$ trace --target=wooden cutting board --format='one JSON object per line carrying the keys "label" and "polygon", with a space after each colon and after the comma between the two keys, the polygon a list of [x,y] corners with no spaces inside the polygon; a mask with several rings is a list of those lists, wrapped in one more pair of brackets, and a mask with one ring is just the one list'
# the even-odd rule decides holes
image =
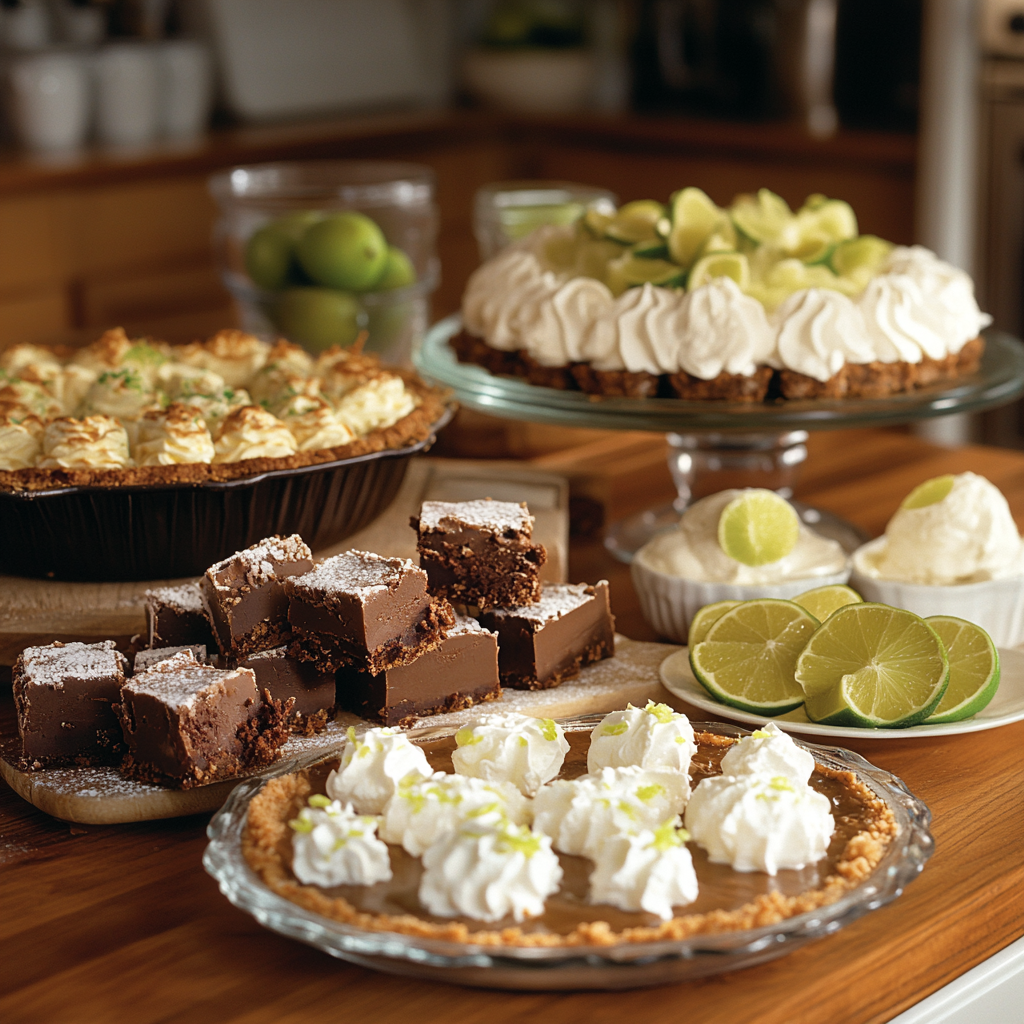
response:
{"label": "wooden cutting board", "polygon": [[[418,513],[422,500],[458,501],[489,497],[499,500],[526,501],[536,519],[534,537],[547,547],[548,559],[541,576],[549,581],[565,581],[568,561],[568,485],[564,477],[554,473],[535,470],[514,462],[450,460],[418,458],[411,461],[400,491],[390,506],[368,527],[330,548],[315,553],[321,558],[354,548],[394,556],[416,559],[416,535],[409,525],[409,517]],[[151,587],[175,585],[186,580],[169,580],[123,583],[75,583],[0,576],[0,665],[11,665],[23,648],[56,640],[94,642],[99,639],[113,639],[125,647],[132,636],[145,630],[144,592]]]}
{"label": "wooden cutting board", "polygon": [[[185,791],[170,789],[126,779],[113,767],[47,769],[35,772],[20,772],[14,765],[21,749],[16,736],[0,739],[0,775],[19,795],[47,814],[81,824],[114,824],[209,813],[219,808],[240,779],[230,780]],[[673,645],[634,641],[618,636],[615,656],[583,669],[578,678],[546,691],[505,690],[499,700],[468,710],[421,719],[419,725],[461,725],[482,713],[506,711],[548,718],[563,718],[624,708],[628,702],[641,707],[650,699],[683,707],[661,684],[658,669],[664,659],[679,649]],[[312,737],[293,736],[282,750],[282,760],[300,760],[319,753],[326,757],[341,749],[348,725],[366,726],[370,724],[349,713],[342,713],[321,733]]]}

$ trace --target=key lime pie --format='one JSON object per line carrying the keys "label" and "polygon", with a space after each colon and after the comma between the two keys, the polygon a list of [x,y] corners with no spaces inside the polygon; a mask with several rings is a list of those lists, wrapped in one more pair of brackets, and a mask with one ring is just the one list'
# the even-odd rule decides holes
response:
{"label": "key lime pie", "polygon": [[970,277],[924,248],[898,246],[859,231],[854,211],[843,201],[812,194],[796,212],[767,188],[720,208],[699,188],[677,191],[666,205],[648,199],[628,203],[612,215],[590,211],[572,226],[545,226],[486,261],[470,278],[463,300],[464,331],[451,341],[461,361],[478,363],[494,373],[524,376],[533,384],[605,395],[759,402],[767,398],[802,399],[886,396],[969,374],[978,368],[984,345],[979,333],[992,319],[978,309]]}
{"label": "key lime pie", "polygon": [[482,716],[453,735],[415,744],[397,729],[353,731],[340,758],[268,781],[249,804],[241,848],[249,865],[272,891],[309,911],[363,930],[498,947],[608,946],[761,928],[834,903],[869,878],[899,832],[893,810],[852,772],[826,767],[775,726],[740,739],[693,729],[685,716],[654,702],[609,714],[589,732],[519,715]]}
{"label": "key lime pie", "polygon": [[223,330],[204,342],[173,346],[147,339],[129,339],[122,329],[113,329],[85,348],[70,351],[19,343],[0,353],[0,490],[34,490],[73,485],[114,486],[232,479],[270,470],[306,466],[404,446],[426,438],[443,409],[443,396],[414,377],[389,370],[358,347],[329,349],[316,357],[282,339],[273,346],[239,330]]}

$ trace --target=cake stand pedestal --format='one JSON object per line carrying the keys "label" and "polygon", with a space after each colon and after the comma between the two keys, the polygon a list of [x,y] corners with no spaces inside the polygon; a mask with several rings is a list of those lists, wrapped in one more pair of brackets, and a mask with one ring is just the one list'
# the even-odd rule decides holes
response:
{"label": "cake stand pedestal", "polygon": [[[676,524],[680,515],[693,500],[726,488],[760,486],[790,497],[807,454],[808,431],[898,424],[958,413],[976,412],[1006,404],[1024,393],[1024,344],[1002,332],[986,331],[986,347],[979,370],[972,375],[919,390],[883,398],[793,401],[756,404],[682,401],[678,399],[605,397],[535,386],[519,378],[494,376],[479,366],[459,363],[449,341],[461,328],[461,317],[453,316],[434,324],[413,357],[421,375],[452,388],[461,404],[492,415],[565,426],[665,432],[668,443],[668,465],[678,493],[675,501],[609,525],[604,543],[615,556],[626,561],[655,534]],[[819,533],[837,540],[850,552],[867,538],[858,528],[830,513],[794,502],[803,521]]]}

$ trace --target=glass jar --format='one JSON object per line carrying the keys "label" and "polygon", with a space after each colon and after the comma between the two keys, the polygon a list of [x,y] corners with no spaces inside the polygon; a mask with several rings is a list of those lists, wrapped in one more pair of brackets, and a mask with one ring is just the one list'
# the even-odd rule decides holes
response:
{"label": "glass jar", "polygon": [[[429,320],[429,297],[440,279],[435,247],[438,224],[434,174],[430,168],[410,163],[366,161],[312,161],[240,166],[210,177],[209,188],[221,211],[213,240],[223,281],[235,300],[243,329],[269,339],[282,336],[315,352],[335,344],[348,345],[363,336],[366,350],[378,353],[386,363],[408,364],[413,347],[423,335]],[[388,245],[388,262],[376,280],[367,280],[359,241],[361,229],[374,254],[370,272],[375,275],[380,251],[379,234],[361,218],[372,220]],[[344,227],[334,234],[321,228],[317,248],[321,262],[310,255],[314,248],[302,242],[310,228],[347,211],[362,217],[341,217]]]}

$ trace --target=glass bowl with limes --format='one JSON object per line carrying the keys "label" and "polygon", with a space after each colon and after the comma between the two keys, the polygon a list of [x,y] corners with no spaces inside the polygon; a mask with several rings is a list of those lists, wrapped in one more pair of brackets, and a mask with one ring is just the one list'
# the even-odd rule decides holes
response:
{"label": "glass bowl with limes", "polygon": [[264,337],[284,336],[316,353],[335,345],[349,346],[363,336],[366,349],[397,365],[408,364],[412,349],[425,331],[429,318],[429,298],[440,277],[435,247],[438,224],[434,175],[430,168],[410,163],[369,161],[309,161],[240,166],[210,177],[209,188],[221,211],[213,239],[223,281],[237,303],[242,328]]}

